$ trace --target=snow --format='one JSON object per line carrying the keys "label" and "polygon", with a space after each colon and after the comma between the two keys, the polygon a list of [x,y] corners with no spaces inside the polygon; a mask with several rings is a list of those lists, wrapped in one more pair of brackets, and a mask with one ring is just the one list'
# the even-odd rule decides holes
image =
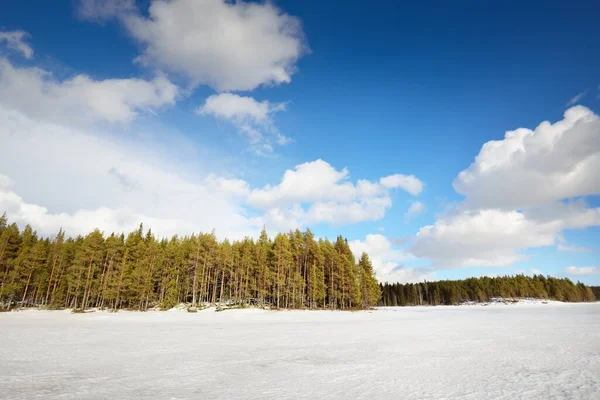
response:
{"label": "snow", "polygon": [[29,311],[0,313],[0,399],[149,399],[395,399],[399,398],[442,399],[600,399],[600,304],[574,304],[527,302],[520,304],[480,306],[384,308],[368,312],[230,310],[222,312],[203,310],[197,313],[177,312],[135,312],[71,314],[67,311]]}

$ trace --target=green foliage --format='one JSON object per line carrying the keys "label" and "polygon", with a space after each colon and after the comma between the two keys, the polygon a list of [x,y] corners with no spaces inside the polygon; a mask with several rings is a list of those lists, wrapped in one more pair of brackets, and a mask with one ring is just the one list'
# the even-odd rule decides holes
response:
{"label": "green foliage", "polygon": [[581,283],[576,284],[565,278],[560,279],[536,274],[532,277],[521,275],[515,276],[470,278],[463,280],[449,280],[445,281],[401,284],[400,283],[380,285],[382,294],[379,304],[383,306],[430,305],[453,305],[465,301],[486,302],[493,298],[537,298],[571,302],[580,302],[597,301],[591,288]]}
{"label": "green foliage", "polygon": [[358,265],[360,276],[361,285],[362,305],[365,309],[371,307],[377,304],[381,297],[382,292],[376,279],[373,267],[367,253],[363,252],[359,261]]}
{"label": "green foliage", "polygon": [[113,310],[126,309],[146,310],[151,307],[171,308],[181,303],[189,303],[191,311],[201,309],[205,303],[217,304],[223,309],[252,306],[279,308],[315,308],[352,309],[373,306],[378,298],[379,289],[371,264],[365,254],[357,264],[346,240],[339,236],[334,244],[327,240],[316,240],[309,230],[280,233],[272,241],[264,228],[257,241],[247,238],[237,241],[218,241],[213,232],[161,240],[142,226],[127,235],[111,233],[108,237],[97,229],[84,237],[68,238],[62,230],[53,238],[39,238],[29,225],[22,232],[3,215],[0,220],[0,308],[5,309],[15,306],[41,306],[52,309],[70,308],[78,312],[94,307]]}
{"label": "green foliage", "polygon": [[596,301],[600,301],[600,286],[591,286],[590,289],[595,297]]}

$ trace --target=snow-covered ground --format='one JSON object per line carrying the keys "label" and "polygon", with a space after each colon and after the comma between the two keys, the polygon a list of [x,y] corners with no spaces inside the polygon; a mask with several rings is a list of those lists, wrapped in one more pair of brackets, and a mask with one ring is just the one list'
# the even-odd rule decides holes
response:
{"label": "snow-covered ground", "polygon": [[600,399],[600,304],[554,304],[529,303],[513,305],[394,308],[363,312],[229,310],[221,313],[205,310],[196,313],[178,312],[135,312],[72,314],[65,311],[25,311],[0,314],[0,399],[423,399]]}

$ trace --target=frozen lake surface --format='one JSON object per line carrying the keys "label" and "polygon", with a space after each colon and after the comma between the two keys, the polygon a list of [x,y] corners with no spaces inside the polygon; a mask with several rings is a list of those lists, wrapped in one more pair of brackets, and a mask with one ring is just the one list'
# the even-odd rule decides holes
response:
{"label": "frozen lake surface", "polygon": [[219,313],[207,310],[194,314],[183,312],[135,312],[72,314],[65,311],[25,311],[0,314],[0,399],[11,399],[390,399],[600,399],[600,304],[539,304],[414,308],[391,308],[365,312],[231,310]]}

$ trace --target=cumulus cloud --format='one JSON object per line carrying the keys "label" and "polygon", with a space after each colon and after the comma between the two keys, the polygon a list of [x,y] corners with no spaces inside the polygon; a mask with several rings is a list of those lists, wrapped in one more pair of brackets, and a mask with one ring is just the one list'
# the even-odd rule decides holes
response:
{"label": "cumulus cloud", "polygon": [[333,201],[344,202],[359,197],[382,194],[381,188],[366,181],[361,181],[355,185],[349,181],[349,173],[347,169],[337,170],[324,160],[318,160],[299,164],[292,170],[287,170],[279,184],[273,187],[267,186],[261,189],[255,189],[250,196],[250,203],[257,207],[264,208],[287,205],[310,201]]}
{"label": "cumulus cloud", "polygon": [[413,175],[394,174],[394,175],[387,176],[380,179],[380,184],[387,188],[398,188],[402,189],[415,196],[420,194],[423,189],[423,183],[417,178]]}
{"label": "cumulus cloud", "polygon": [[298,19],[283,12],[269,2],[256,3],[240,1],[232,2],[221,0],[181,0],[175,1],[155,0],[151,2],[147,15],[131,8],[128,0],[125,7],[115,6],[118,2],[111,1],[107,3],[87,0],[80,3],[80,14],[89,19],[105,19],[111,16],[117,17],[123,24],[131,36],[136,39],[143,51],[137,59],[140,63],[185,77],[193,85],[206,84],[218,91],[248,91],[263,85],[275,85],[289,82],[296,69],[296,62],[307,50],[301,23]]}
{"label": "cumulus cloud", "polygon": [[78,0],[77,15],[83,19],[99,22],[115,19],[121,23],[131,37],[140,45],[141,53],[135,61],[169,75],[172,79],[187,82],[192,89],[200,85],[207,85],[222,93],[211,96],[196,110],[199,115],[210,115],[233,124],[249,141],[249,150],[259,155],[270,155],[276,147],[293,141],[277,129],[273,121],[274,114],[285,109],[285,103],[272,103],[230,93],[234,91],[250,91],[258,87],[289,83],[297,68],[296,64],[300,57],[309,51],[299,19],[285,13],[270,2],[256,2],[217,0],[179,0],[175,1],[152,0],[147,10],[139,10],[134,0]]}
{"label": "cumulus cloud", "polygon": [[418,232],[410,249],[413,254],[419,257],[429,258],[437,268],[449,268],[479,266],[504,266],[509,265],[524,258],[518,251],[527,248],[553,245],[560,226],[555,223],[538,224],[527,219],[523,213],[515,211],[491,210],[464,212],[438,219],[435,224],[422,227]]}
{"label": "cumulus cloud", "polygon": [[206,100],[204,105],[198,108],[197,112],[202,115],[212,115],[216,117],[242,124],[249,123],[262,125],[272,123],[271,115],[276,112],[285,110],[285,104],[281,103],[276,104],[272,104],[267,101],[258,102],[252,97],[241,96],[230,93],[221,93],[223,94],[213,95]]}
{"label": "cumulus cloud", "polygon": [[356,223],[371,220],[379,220],[383,218],[387,209],[391,207],[392,203],[390,197],[385,196],[381,197],[369,197],[345,203],[336,202],[332,201],[328,202],[314,202],[307,212],[307,223],[318,222],[327,222],[335,225]]}
{"label": "cumulus cloud", "polygon": [[96,121],[115,122],[129,122],[140,112],[153,112],[162,107],[174,104],[179,88],[162,75],[150,81],[139,79],[117,79],[95,80],[85,75],[78,75],[63,81],[54,78],[50,72],[37,68],[23,68],[12,65],[7,59],[0,59],[0,104],[7,108],[11,108],[35,118],[59,122],[92,122]]}
{"label": "cumulus cloud", "polygon": [[350,181],[348,169],[338,170],[325,161],[319,160],[299,164],[292,170],[286,170],[279,184],[275,186],[268,185],[262,188],[252,190],[248,199],[248,203],[258,209],[269,209],[276,213],[280,220],[285,220],[285,215],[291,215],[290,220],[298,220],[300,216],[308,223],[327,222],[333,224],[342,224],[381,219],[392,204],[390,196],[390,188],[378,182],[360,179],[354,183]]}
{"label": "cumulus cloud", "polygon": [[466,202],[469,207],[478,207],[512,209],[532,206],[573,197],[591,195],[600,193],[600,183],[596,171],[600,170],[600,119],[590,110],[580,105],[565,111],[563,119],[555,123],[543,122],[534,130],[523,128],[507,132],[504,139],[499,141],[491,141],[484,144],[471,166],[460,173],[454,182],[455,190],[466,197]]}
{"label": "cumulus cloud", "polygon": [[417,216],[425,212],[426,211],[426,207],[424,203],[420,201],[413,201],[410,206],[406,213],[404,215],[405,221],[408,221]]}
{"label": "cumulus cloud", "polygon": [[262,224],[279,231],[284,231],[292,229],[301,228],[321,223],[326,223],[335,226],[354,224],[366,221],[382,219],[385,215],[386,211],[392,204],[390,199],[386,198],[374,198],[358,202],[341,203],[331,202],[307,201],[305,206],[297,203],[284,207],[270,207],[262,210],[265,213],[255,219]]}
{"label": "cumulus cloud", "polygon": [[562,120],[553,124],[545,121],[534,130],[522,128],[506,133],[504,140],[488,142],[484,145],[471,166],[460,173],[454,182],[455,189],[466,197],[454,212],[443,215],[433,224],[420,228],[409,250],[415,255],[430,259],[436,268],[451,268],[473,266],[505,266],[526,258],[522,251],[531,248],[556,245],[565,229],[582,229],[600,225],[600,208],[588,208],[582,196],[600,194],[600,184],[595,171],[600,170],[600,123],[598,117],[587,108],[577,106],[566,111]]}
{"label": "cumulus cloud", "polygon": [[528,258],[520,252],[525,249],[555,245],[564,229],[580,229],[600,225],[600,208],[586,208],[583,202],[558,206],[551,205],[547,209],[553,211],[531,210],[507,210],[491,209],[461,211],[438,219],[434,224],[420,228],[412,244],[410,251],[416,256],[429,258],[437,268],[450,268],[480,266],[496,267],[509,265]]}
{"label": "cumulus cloud", "polygon": [[577,276],[594,275],[599,275],[600,273],[600,267],[582,267],[570,266],[566,268],[565,267],[565,272],[569,275]]}
{"label": "cumulus cloud", "polygon": [[432,280],[433,276],[431,269],[427,268],[409,268],[404,265],[405,262],[414,258],[412,255],[394,247],[393,243],[382,234],[367,234],[364,240],[354,240],[349,242],[349,246],[357,259],[364,251],[368,254],[372,262],[377,277],[380,282],[421,282],[425,280]]}
{"label": "cumulus cloud", "polygon": [[216,118],[230,122],[238,128],[241,132],[247,136],[253,149],[260,153],[266,149],[272,149],[272,143],[284,144],[290,141],[276,129],[272,117],[277,112],[284,111],[286,107],[286,103],[271,103],[267,100],[260,102],[249,96],[242,96],[230,93],[222,93],[209,96],[203,105],[197,108],[196,112],[200,115],[210,115]]}
{"label": "cumulus cloud", "polygon": [[5,44],[7,48],[20,53],[24,58],[28,59],[32,59],[34,52],[31,46],[24,41],[30,35],[23,31],[18,30],[16,31],[0,31],[0,45]]}

